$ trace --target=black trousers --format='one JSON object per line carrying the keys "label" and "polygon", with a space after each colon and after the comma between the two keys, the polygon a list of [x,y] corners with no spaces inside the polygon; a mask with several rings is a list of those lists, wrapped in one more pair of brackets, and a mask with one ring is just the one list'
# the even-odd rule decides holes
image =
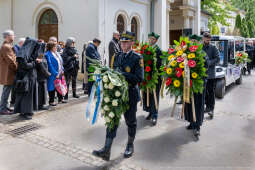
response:
{"label": "black trousers", "polygon": [[14,106],[16,97],[15,87],[13,87],[11,91],[11,99],[10,104],[13,104]]}
{"label": "black trousers", "polygon": [[[124,114],[125,121],[127,126],[128,126],[128,135],[131,137],[135,138],[137,125],[136,112],[137,112],[138,94],[138,89],[136,88],[129,88],[129,108]],[[110,138],[114,139],[116,137],[118,126],[116,126],[112,129],[107,128],[106,131],[106,138]]]}
{"label": "black trousers", "polygon": [[76,93],[76,83],[78,72],[76,71],[74,71],[70,73],[65,73],[65,77],[67,85],[67,94],[65,95],[65,99],[68,99],[69,86],[72,80],[72,89],[73,93]]}
{"label": "black trousers", "polygon": [[206,91],[206,95],[205,99],[206,107],[212,111],[214,110],[215,104],[215,96],[216,80],[214,79],[209,79],[207,80]]}
{"label": "black trousers", "polygon": [[55,95],[56,92],[57,94],[58,100],[59,102],[63,100],[63,96],[58,92],[56,91],[58,90],[52,90],[54,91],[50,91],[48,92],[49,96],[49,103],[54,103]]}

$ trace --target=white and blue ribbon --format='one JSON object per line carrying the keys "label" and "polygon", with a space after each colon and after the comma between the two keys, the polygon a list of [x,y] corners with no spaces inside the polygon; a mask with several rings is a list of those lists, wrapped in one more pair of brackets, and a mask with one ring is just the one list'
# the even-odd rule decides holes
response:
{"label": "white and blue ribbon", "polygon": [[97,93],[97,98],[96,105],[93,116],[92,117],[92,124],[93,126],[96,122],[98,117],[99,109],[101,106],[102,101],[103,97],[103,92],[102,88],[103,90],[102,82],[101,78],[99,74],[95,75],[96,77],[96,81],[93,85],[91,91],[90,97],[87,105],[86,112],[86,118],[89,122],[90,121],[91,111],[92,113],[91,108],[91,106],[94,100],[95,94],[96,91]]}

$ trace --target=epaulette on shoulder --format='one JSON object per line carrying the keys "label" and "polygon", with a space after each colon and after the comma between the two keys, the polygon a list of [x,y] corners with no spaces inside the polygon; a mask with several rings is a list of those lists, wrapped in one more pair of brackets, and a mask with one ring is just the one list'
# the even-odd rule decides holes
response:
{"label": "epaulette on shoulder", "polygon": [[136,57],[137,55],[137,59],[138,57],[139,59],[144,57],[141,55],[141,54],[134,51],[133,53]]}

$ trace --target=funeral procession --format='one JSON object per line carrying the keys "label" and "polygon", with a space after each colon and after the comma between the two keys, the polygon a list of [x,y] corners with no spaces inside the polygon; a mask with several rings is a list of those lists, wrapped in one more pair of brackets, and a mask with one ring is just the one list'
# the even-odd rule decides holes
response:
{"label": "funeral procession", "polygon": [[0,170],[255,170],[255,0],[48,0],[0,0]]}

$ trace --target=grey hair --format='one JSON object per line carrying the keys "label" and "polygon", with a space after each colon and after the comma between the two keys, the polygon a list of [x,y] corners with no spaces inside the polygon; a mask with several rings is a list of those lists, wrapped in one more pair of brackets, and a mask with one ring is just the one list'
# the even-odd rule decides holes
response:
{"label": "grey hair", "polygon": [[26,38],[19,38],[18,43],[25,42]]}
{"label": "grey hair", "polygon": [[4,40],[7,36],[14,35],[14,31],[12,30],[7,30],[2,33]]}
{"label": "grey hair", "polygon": [[118,34],[120,34],[119,31],[115,31],[114,30],[113,35]]}
{"label": "grey hair", "polygon": [[49,41],[56,41],[57,43],[57,38],[53,36],[49,38]]}
{"label": "grey hair", "polygon": [[66,43],[66,47],[71,47],[72,43],[75,43],[76,39],[73,37],[69,37],[68,39],[67,37]]}

